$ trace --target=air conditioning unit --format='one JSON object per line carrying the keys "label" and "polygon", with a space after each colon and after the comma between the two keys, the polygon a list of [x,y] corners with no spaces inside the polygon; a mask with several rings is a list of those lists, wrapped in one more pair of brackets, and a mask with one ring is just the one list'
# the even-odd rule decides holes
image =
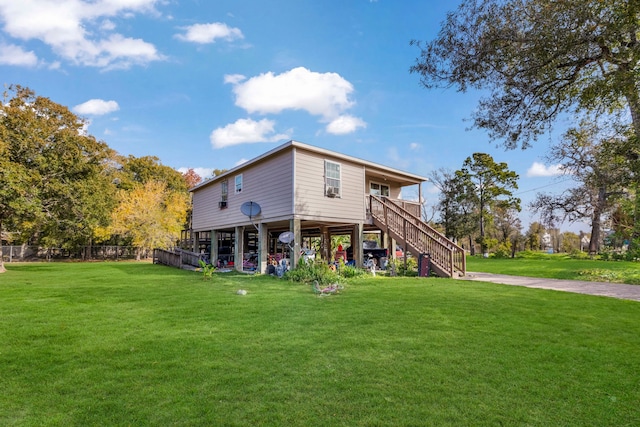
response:
{"label": "air conditioning unit", "polygon": [[339,189],[334,187],[328,187],[326,190],[326,195],[329,197],[334,198],[338,196],[339,196]]}
{"label": "air conditioning unit", "polygon": [[227,207],[227,201],[220,201],[219,204],[219,208],[222,209]]}

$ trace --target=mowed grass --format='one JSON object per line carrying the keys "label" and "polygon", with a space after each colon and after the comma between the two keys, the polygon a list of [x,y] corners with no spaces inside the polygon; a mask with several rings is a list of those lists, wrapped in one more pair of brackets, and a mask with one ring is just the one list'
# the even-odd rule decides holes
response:
{"label": "mowed grass", "polygon": [[602,282],[623,283],[640,285],[640,262],[618,261],[609,261],[586,259],[574,259],[565,254],[523,253],[514,258],[483,258],[479,256],[467,256],[467,270],[472,271],[511,275],[547,278],[594,281]]}
{"label": "mowed grass", "polygon": [[[341,294],[317,298],[308,287],[265,276],[221,274],[206,282],[196,273],[143,263],[103,263],[71,264],[13,264],[0,280],[0,426],[208,425],[301,426],[531,425],[640,426],[640,303],[630,301],[518,287],[434,278],[369,278],[351,282]],[[237,289],[247,289],[247,296],[236,295]]]}

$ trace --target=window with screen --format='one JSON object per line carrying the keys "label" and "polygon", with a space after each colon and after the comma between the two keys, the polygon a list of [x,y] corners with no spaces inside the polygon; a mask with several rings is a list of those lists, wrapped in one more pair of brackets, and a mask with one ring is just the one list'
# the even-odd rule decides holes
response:
{"label": "window with screen", "polygon": [[228,198],[228,182],[225,178],[225,180],[221,182],[221,201],[223,202],[227,202]]}
{"label": "window with screen", "polygon": [[325,195],[329,197],[340,197],[341,191],[341,169],[340,164],[326,160],[325,163]]}
{"label": "window with screen", "polygon": [[235,177],[235,193],[239,193],[242,192],[243,184],[243,175],[241,174],[236,176]]}

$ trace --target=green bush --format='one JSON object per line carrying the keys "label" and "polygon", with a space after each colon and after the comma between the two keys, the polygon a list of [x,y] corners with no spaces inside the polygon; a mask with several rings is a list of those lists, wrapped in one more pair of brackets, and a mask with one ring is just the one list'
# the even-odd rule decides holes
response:
{"label": "green bush", "polygon": [[200,269],[201,272],[204,280],[208,280],[212,278],[214,272],[215,272],[216,268],[213,264],[209,264],[200,259],[199,261]]}
{"label": "green bush", "polygon": [[363,277],[367,274],[364,270],[350,265],[344,265],[342,262],[339,268],[339,275],[344,278],[348,279],[353,278]]}
{"label": "green bush", "polygon": [[406,268],[405,265],[404,259],[397,259],[389,260],[387,267],[388,270],[395,268],[396,274],[400,276],[417,276],[417,260],[412,257],[407,257]]}
{"label": "green bush", "polygon": [[510,258],[511,256],[511,243],[510,241],[506,241],[497,245],[494,255],[495,258]]}
{"label": "green bush", "polygon": [[625,259],[628,261],[640,261],[640,238],[638,238],[633,240],[626,253],[626,255]]}
{"label": "green bush", "polygon": [[295,269],[290,270],[285,273],[283,277],[287,280],[294,282],[310,284],[317,280],[320,285],[327,285],[339,282],[340,278],[336,271],[332,269],[327,263],[321,260],[316,261],[300,259],[300,261]]}
{"label": "green bush", "polygon": [[578,259],[580,260],[585,259],[589,259],[590,257],[588,253],[587,252],[576,249],[575,249],[571,251],[569,255],[571,259]]}

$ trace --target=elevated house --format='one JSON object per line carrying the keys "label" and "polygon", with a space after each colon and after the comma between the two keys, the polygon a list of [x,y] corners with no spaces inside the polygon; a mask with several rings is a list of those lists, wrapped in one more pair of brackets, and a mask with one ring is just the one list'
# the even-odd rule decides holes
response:
{"label": "elevated house", "polygon": [[322,259],[330,260],[332,255],[331,235],[350,235],[353,257],[357,265],[363,264],[363,240],[366,233],[377,232],[390,254],[395,254],[396,243],[415,256],[428,253],[432,262],[432,268],[438,275],[450,277],[465,274],[464,251],[421,220],[421,206],[417,202],[401,199],[402,189],[410,186],[421,195],[421,187],[426,178],[296,141],[290,141],[191,189],[193,200],[191,239],[192,249],[210,252],[211,261],[224,263],[239,270],[250,265],[260,272],[266,272],[268,263],[272,259],[286,258],[293,267],[303,255],[309,239],[319,239]]}

